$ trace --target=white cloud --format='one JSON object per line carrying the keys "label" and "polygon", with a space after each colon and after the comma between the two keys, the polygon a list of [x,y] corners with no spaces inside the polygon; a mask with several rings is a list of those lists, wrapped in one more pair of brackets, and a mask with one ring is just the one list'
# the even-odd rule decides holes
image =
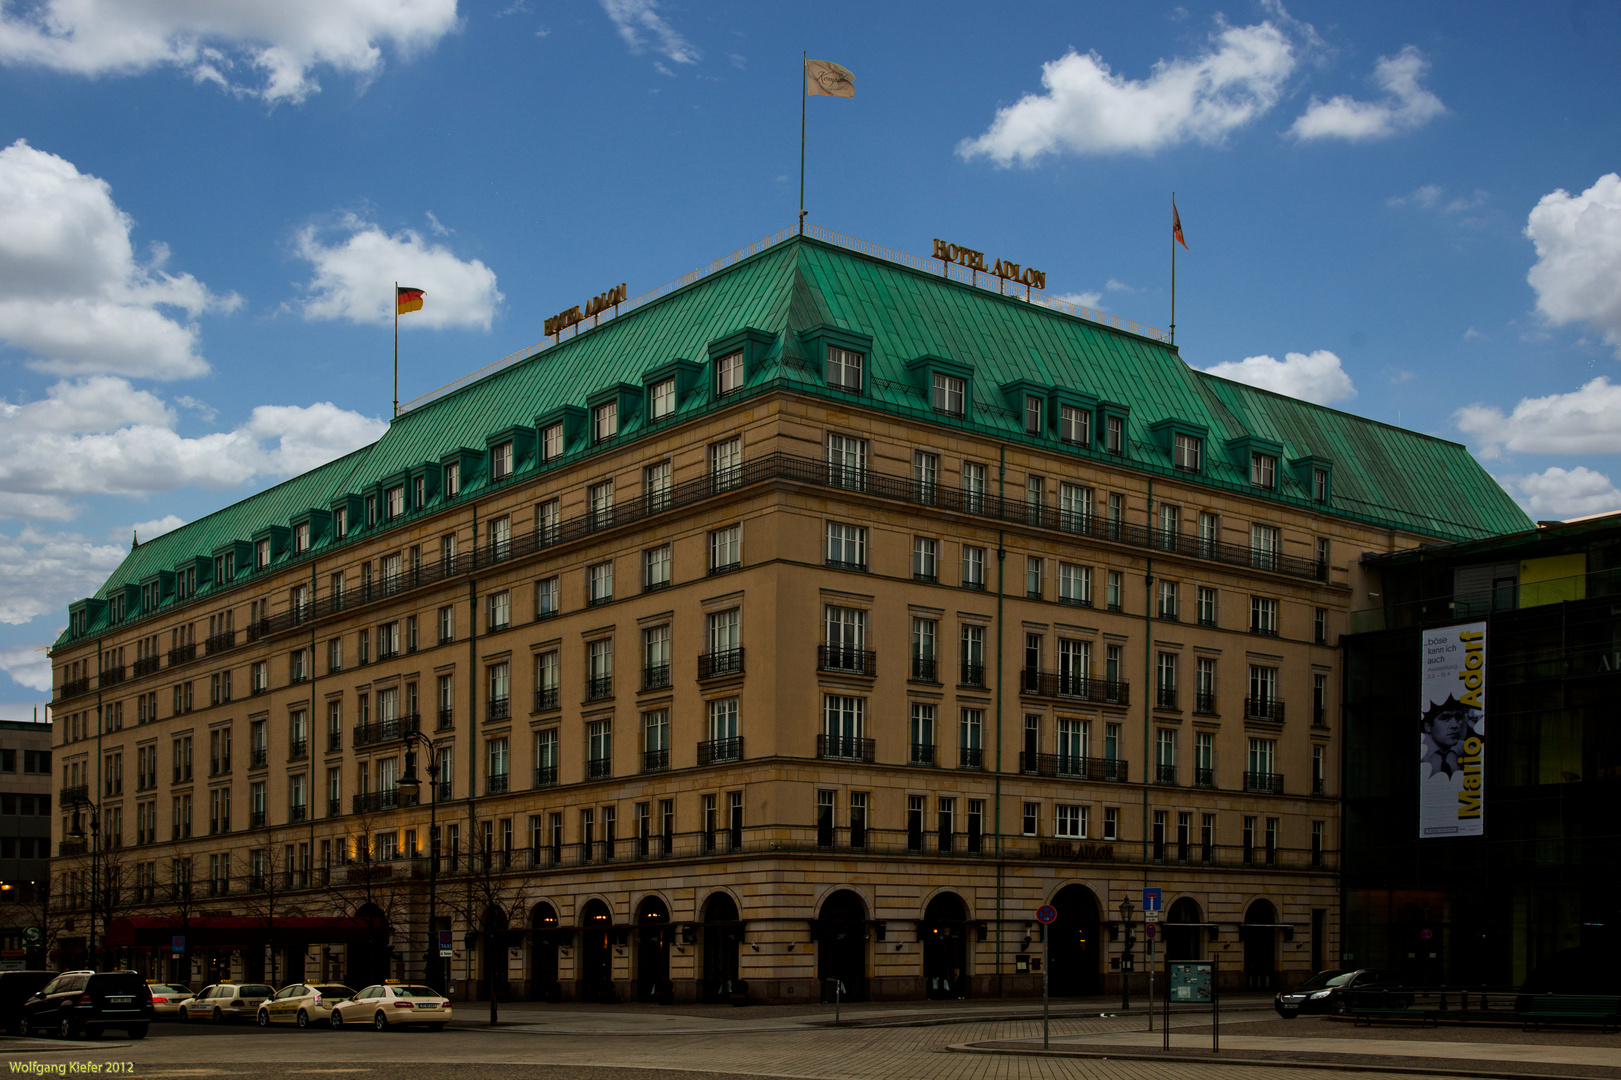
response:
{"label": "white cloud", "polygon": [[1386,138],[1399,132],[1416,129],[1446,112],[1440,98],[1419,84],[1430,66],[1417,47],[1409,45],[1394,57],[1381,57],[1375,66],[1373,81],[1386,95],[1379,102],[1363,102],[1346,95],[1338,95],[1326,102],[1313,98],[1307,109],[1292,126],[1291,133],[1301,140],[1332,138],[1360,141]]}
{"label": "white cloud", "polygon": [[1475,327],[1471,326],[1466,330],[1462,336],[1462,340],[1466,342],[1472,342],[1486,339],[1487,335],[1479,331]]}
{"label": "white cloud", "polygon": [[1101,305],[1102,293],[1095,291],[1055,295],[1055,299],[1067,303],[1096,310],[1104,310]]}
{"label": "white cloud", "polygon": [[1542,520],[1558,520],[1621,510],[1621,493],[1607,475],[1578,465],[1573,469],[1551,467],[1540,473],[1506,478],[1507,484],[1517,495],[1518,500],[1533,517]]}
{"label": "white cloud", "polygon": [[446,247],[426,241],[421,234],[408,228],[390,237],[377,225],[347,214],[337,228],[341,235],[328,245],[315,226],[306,227],[295,237],[298,254],[313,264],[315,272],[301,306],[306,319],[344,319],[357,323],[384,323],[393,320],[394,283],[425,290],[424,308],[401,319],[402,327],[476,326],[488,330],[496,308],[504,298],[497,288],[495,273],[479,260],[461,261]]}
{"label": "white cloud", "polygon": [[1576,197],[1561,189],[1543,197],[1530,214],[1524,234],[1535,244],[1537,259],[1527,278],[1537,295],[1537,309],[1556,326],[1581,320],[1599,330],[1607,343],[1617,347],[1617,356],[1621,358],[1621,177],[1612,172],[1598,179],[1594,185]]}
{"label": "white cloud", "polygon": [[[270,101],[300,101],[320,88],[312,72],[322,66],[366,78],[380,69],[384,43],[406,55],[430,46],[457,27],[456,0],[109,0],[41,0],[25,4],[0,4],[0,62],[20,66],[38,66],[85,76],[132,74],[163,66],[177,67],[197,80]],[[250,82],[236,79],[240,70]]]}
{"label": "white cloud", "polygon": [[1310,354],[1291,352],[1281,362],[1268,355],[1253,356],[1237,362],[1224,362],[1203,370],[1211,374],[1304,400],[1325,405],[1355,397],[1357,392],[1350,377],[1342,368],[1340,358],[1329,350],[1317,350]]}
{"label": "white cloud", "polygon": [[115,529],[111,537],[114,542],[126,542],[138,537],[142,543],[155,538],[186,524],[183,519],[173,514],[166,514],[161,518],[135,523],[129,527]]}
{"label": "white cloud", "polygon": [[27,526],[16,536],[0,534],[0,622],[19,626],[43,615],[63,612],[71,601],[92,594],[121,562],[127,553],[127,545],[99,545],[77,534],[39,532]]}
{"label": "white cloud", "polygon": [[0,341],[27,353],[34,368],[64,374],[107,372],[155,378],[183,378],[207,373],[209,367],[198,352],[196,321],[178,322],[173,313],[176,308],[192,320],[207,310],[232,310],[241,303],[237,296],[217,297],[190,274],[170,274],[161,269],[169,252],[160,245],[145,264],[136,258],[130,234],[134,222],[114,203],[108,183],[79,171],[71,162],[18,141],[0,151]]}
{"label": "white cloud", "polygon": [[42,693],[50,691],[52,686],[52,669],[49,653],[37,647],[27,645],[0,650],[0,668],[17,684]]}
{"label": "white cloud", "polygon": [[600,0],[601,6],[617,28],[620,35],[633,54],[641,54],[648,45],[647,36],[651,36],[654,51],[676,63],[693,64],[700,59],[701,53],[657,13],[657,0]]}
{"label": "white cloud", "polygon": [[1411,206],[1427,210],[1438,210],[1445,215],[1456,215],[1480,208],[1489,200],[1489,194],[1480,188],[1467,195],[1459,195],[1445,200],[1445,189],[1435,184],[1426,184],[1406,195],[1394,196],[1386,200],[1385,206],[1396,208]]}
{"label": "white cloud", "polygon": [[1137,291],[1135,288],[1112,277],[1106,283],[1105,288],[1109,291],[1121,291],[1129,293]]}
{"label": "white cloud", "polygon": [[1458,410],[1453,417],[1457,427],[1475,439],[1483,458],[1496,458],[1504,451],[1538,453],[1584,454],[1621,452],[1621,385],[1612,385],[1606,376],[1597,377],[1574,392],[1522,399],[1507,416],[1498,408],[1476,403]]}
{"label": "white cloud", "polygon": [[1274,106],[1297,62],[1294,45],[1272,21],[1245,27],[1219,26],[1206,50],[1198,56],[1157,62],[1147,80],[1131,80],[1115,74],[1097,53],[1070,53],[1043,65],[1042,80],[1046,93],[1026,95],[1013,105],[999,109],[989,129],[980,137],[962,141],[956,151],[967,160],[985,154],[999,165],[1032,164],[1043,155],[1067,150],[1079,154],[1146,153],[1187,142],[1219,143],[1231,132],[1259,118]]}
{"label": "white cloud", "polygon": [[324,403],[302,406],[257,406],[244,424],[232,430],[185,438],[174,429],[175,415],[153,395],[135,390],[122,380],[104,378],[55,384],[43,400],[22,404],[0,403],[0,513],[15,499],[10,517],[32,507],[31,516],[68,518],[68,496],[104,494],[138,495],[195,485],[217,489],[234,487],[258,478],[297,474],[382,437],[387,423]]}

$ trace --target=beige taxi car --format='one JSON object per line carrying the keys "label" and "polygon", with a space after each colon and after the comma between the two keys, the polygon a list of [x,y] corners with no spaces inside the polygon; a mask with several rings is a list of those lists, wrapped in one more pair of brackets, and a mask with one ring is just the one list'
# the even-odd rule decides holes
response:
{"label": "beige taxi car", "polygon": [[184,985],[157,982],[148,980],[148,986],[152,996],[155,1019],[185,1019],[184,1010],[186,1005],[194,996],[192,991]]}
{"label": "beige taxi car", "polygon": [[306,1028],[315,1022],[329,1021],[333,1006],[356,995],[354,990],[341,984],[329,983],[318,984],[296,983],[284,987],[259,1007],[255,1017],[259,1026],[266,1027],[275,1024],[294,1024],[300,1028]]}
{"label": "beige taxi car", "polygon": [[434,1031],[441,1030],[452,1017],[451,1002],[427,986],[388,982],[364,988],[348,1000],[338,1003],[331,1009],[330,1024],[334,1029],[368,1026],[377,1031],[386,1031],[412,1025],[423,1025]]}
{"label": "beige taxi car", "polygon": [[219,1023],[253,1016],[260,1005],[272,995],[273,991],[269,984],[221,982],[207,987],[185,1004],[182,1015],[189,1020],[209,1020]]}

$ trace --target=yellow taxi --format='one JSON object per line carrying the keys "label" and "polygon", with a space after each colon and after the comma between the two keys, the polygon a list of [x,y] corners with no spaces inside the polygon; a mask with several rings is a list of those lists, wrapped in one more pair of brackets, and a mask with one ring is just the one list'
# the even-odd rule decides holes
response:
{"label": "yellow taxi", "polygon": [[211,1020],[216,1023],[253,1016],[260,1005],[274,993],[270,985],[223,981],[205,988],[185,1004],[182,1016],[189,1020]]}
{"label": "yellow taxi", "polygon": [[195,996],[189,988],[181,984],[164,983],[148,980],[148,986],[153,999],[155,1019],[176,1018],[184,1019],[184,1011],[186,1004]]}
{"label": "yellow taxi", "polygon": [[259,1026],[264,1027],[274,1024],[295,1024],[300,1028],[305,1028],[316,1022],[329,1020],[333,1006],[354,996],[355,990],[341,984],[329,983],[318,984],[296,983],[284,987],[259,1007],[255,1017]]}
{"label": "yellow taxi", "polygon": [[366,987],[349,999],[338,1003],[331,1008],[330,1024],[335,1029],[368,1025],[379,1032],[410,1025],[425,1025],[431,1030],[441,1030],[452,1017],[452,1008],[449,1000],[427,986],[404,984],[393,981]]}

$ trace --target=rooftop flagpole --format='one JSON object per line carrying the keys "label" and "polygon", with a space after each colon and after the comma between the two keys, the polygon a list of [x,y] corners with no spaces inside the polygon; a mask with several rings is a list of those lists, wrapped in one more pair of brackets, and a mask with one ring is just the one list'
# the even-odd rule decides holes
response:
{"label": "rooftop flagpole", "polygon": [[399,413],[398,386],[398,329],[399,307],[399,287],[396,279],[395,285],[394,310],[394,351],[393,374],[393,406],[392,417],[397,417]]}
{"label": "rooftop flagpole", "polygon": [[801,134],[801,158],[798,224],[799,234],[803,234],[805,213],[804,202],[805,179],[806,121],[806,105],[808,98],[806,67],[808,62],[808,50],[802,53],[802,67],[799,79],[802,101]]}
{"label": "rooftop flagpole", "polygon": [[1176,276],[1175,272],[1176,256],[1176,223],[1177,219],[1173,191],[1172,195],[1173,217],[1173,229],[1171,241],[1171,280],[1170,303],[1170,321],[1169,326],[1170,344],[1175,345],[1175,290]]}

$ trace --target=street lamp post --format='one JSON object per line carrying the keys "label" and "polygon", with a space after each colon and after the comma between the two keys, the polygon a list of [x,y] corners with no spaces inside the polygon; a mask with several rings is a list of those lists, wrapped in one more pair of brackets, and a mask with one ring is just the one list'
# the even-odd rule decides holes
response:
{"label": "street lamp post", "polygon": [[441,966],[437,936],[437,873],[439,861],[439,837],[436,817],[441,765],[439,753],[429,737],[417,730],[406,733],[407,750],[404,772],[397,784],[403,796],[418,794],[421,785],[416,775],[416,752],[408,748],[418,740],[426,747],[430,755],[426,771],[432,790],[430,804],[430,828],[428,842],[429,864],[429,894],[428,945],[426,972],[429,984],[438,992],[445,993],[444,980],[439,977]]}
{"label": "street lamp post", "polygon": [[1129,983],[1133,960],[1133,947],[1134,941],[1132,917],[1134,908],[1129,899],[1123,899],[1119,906],[1119,910],[1123,927],[1123,935],[1124,946],[1121,962],[1122,994],[1122,1012],[1130,1009],[1130,992]]}
{"label": "street lamp post", "polygon": [[68,838],[79,841],[84,840],[85,835],[81,819],[81,809],[88,809],[90,813],[91,847],[91,903],[87,959],[93,971],[96,966],[96,927],[98,916],[98,897],[99,891],[98,868],[100,823],[99,816],[93,803],[83,795],[75,794],[71,804],[75,809]]}

